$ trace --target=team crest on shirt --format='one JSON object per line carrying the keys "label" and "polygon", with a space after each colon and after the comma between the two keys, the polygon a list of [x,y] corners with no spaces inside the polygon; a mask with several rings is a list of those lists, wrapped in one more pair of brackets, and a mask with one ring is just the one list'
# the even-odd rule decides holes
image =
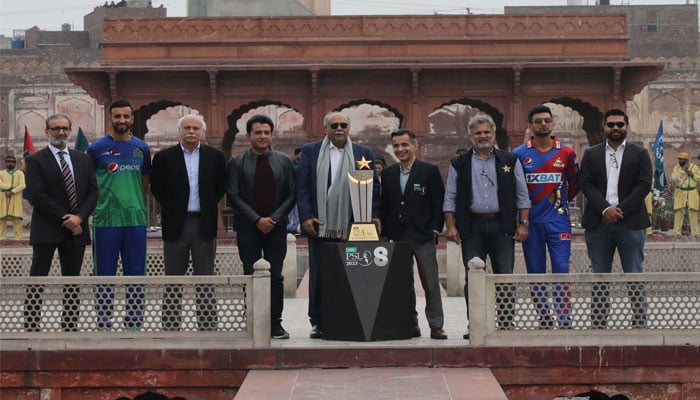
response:
{"label": "team crest on shirt", "polygon": [[565,166],[564,164],[558,156],[557,158],[553,163],[553,167],[558,168],[564,168]]}
{"label": "team crest on shirt", "polygon": [[144,156],[144,154],[142,150],[138,148],[137,148],[133,151],[132,155],[139,158],[143,158]]}

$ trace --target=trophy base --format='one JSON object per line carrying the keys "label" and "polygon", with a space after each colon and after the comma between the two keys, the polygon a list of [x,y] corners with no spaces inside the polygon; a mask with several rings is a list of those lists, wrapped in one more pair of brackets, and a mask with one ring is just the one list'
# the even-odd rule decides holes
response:
{"label": "trophy base", "polygon": [[378,233],[375,224],[371,223],[352,223],[350,231],[348,241],[379,241]]}

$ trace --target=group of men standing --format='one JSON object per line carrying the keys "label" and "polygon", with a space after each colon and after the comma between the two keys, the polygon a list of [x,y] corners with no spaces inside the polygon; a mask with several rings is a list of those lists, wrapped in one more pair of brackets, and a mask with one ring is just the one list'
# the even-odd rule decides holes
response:
{"label": "group of men standing", "polygon": [[[237,220],[239,252],[245,274],[253,274],[253,264],[262,257],[271,263],[271,336],[282,340],[290,335],[282,326],[283,294],[282,264],[286,254],[287,215],[297,206],[302,234],[309,238],[309,298],[310,338],[322,338],[323,327],[320,247],[324,244],[345,240],[352,220],[348,172],[375,159],[370,148],[351,142],[349,116],[335,111],[324,116],[324,139],[302,146],[297,167],[288,156],[271,148],[275,122],[263,115],[252,116],[245,125],[249,148],[226,162],[221,152],[203,143],[207,126],[201,115],[184,115],[177,123],[181,143],[156,153],[151,164],[150,146],[132,135],[133,109],[127,101],[117,101],[109,107],[112,131],[88,147],[87,155],[66,148],[72,121],[64,114],[51,115],[45,122],[50,145],[27,160],[28,200],[35,206],[30,241],[34,249],[31,276],[47,275],[54,251],[58,248],[63,275],[79,275],[85,246],[90,243],[87,220],[93,213],[95,275],[115,276],[120,255],[125,276],[146,274],[146,211],[144,197],[150,183],[151,191],[160,204],[166,275],[185,275],[191,256],[194,275],[214,275],[218,205],[226,193]],[[513,273],[515,242],[522,242],[528,273],[545,273],[548,248],[553,273],[567,273],[572,246],[568,204],[581,189],[588,200],[582,221],[593,272],[610,272],[614,250],[619,249],[624,272],[642,272],[644,229],[650,225],[643,201],[651,186],[651,166],[647,150],[625,141],[628,119],[621,109],[605,112],[603,125],[606,141],[587,150],[579,167],[575,152],[553,135],[554,121],[550,108],[539,104],[527,116],[532,136],[512,153],[496,148],[496,125],[491,117],[478,113],[466,123],[472,147],[450,161],[446,186],[436,165],[418,160],[419,144],[414,132],[402,129],[391,133],[391,146],[399,162],[383,169],[381,182],[374,173],[372,219],[380,233],[394,241],[408,241],[426,297],[426,314],[432,339],[446,339],[435,246],[445,223],[447,239],[460,243],[465,266],[474,257],[491,259],[494,274]],[[541,327],[570,327],[567,283],[554,286],[558,301],[550,311],[547,290],[532,289]],[[213,289],[205,289],[197,300],[198,330],[216,329],[216,306]],[[128,293],[125,326],[137,331],[142,325],[142,287],[134,286]],[[162,312],[165,329],[180,329],[179,288],[172,287]],[[110,330],[113,322],[111,285],[98,288],[99,327]],[[508,328],[512,322],[512,306],[498,308],[499,327]],[[27,329],[38,329],[38,307],[25,307]],[[64,312],[63,329],[76,329],[77,308]],[[414,296],[412,336],[420,336]],[[30,296],[40,305],[40,290]],[[465,281],[465,299],[468,305],[468,286]]]}

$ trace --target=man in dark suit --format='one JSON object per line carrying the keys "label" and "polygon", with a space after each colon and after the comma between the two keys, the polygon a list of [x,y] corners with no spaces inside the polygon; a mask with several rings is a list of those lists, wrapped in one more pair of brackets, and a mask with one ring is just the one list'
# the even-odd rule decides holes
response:
{"label": "man in dark suit", "polygon": [[[181,118],[177,124],[181,139],[180,143],[159,152],[154,156],[151,174],[151,191],[161,206],[162,235],[164,242],[164,259],[166,275],[184,275],[189,267],[189,259],[191,254],[194,275],[214,275],[217,230],[218,224],[218,204],[225,192],[225,161],[223,153],[201,142],[206,132],[206,124],[202,116],[190,114]],[[216,309],[213,288],[203,286],[198,293],[198,330],[213,330],[216,326]],[[163,324],[165,329],[180,329],[180,315],[179,288],[171,288],[165,299],[168,304],[164,305]]]}
{"label": "man in dark suit", "polygon": [[[596,145],[586,150],[582,159],[579,176],[583,192],[587,200],[582,220],[589,257],[593,273],[610,273],[615,249],[619,251],[623,272],[628,273],[639,273],[643,271],[644,248],[646,236],[646,229],[650,224],[644,200],[650,190],[652,182],[652,171],[650,158],[647,150],[640,146],[626,142],[628,117],[621,109],[611,109],[604,114],[603,129],[607,138],[605,142]],[[593,304],[601,306],[591,310],[593,326],[598,327],[605,327],[609,308],[607,288],[602,287],[594,291]],[[640,327],[645,325],[646,321],[643,288],[640,284],[630,284],[630,297],[634,310],[632,325]]]}
{"label": "man in dark suit", "polygon": [[[435,244],[444,224],[444,215],[442,211],[444,196],[444,186],[438,166],[415,159],[418,146],[415,134],[409,130],[399,130],[391,133],[393,152],[400,162],[385,168],[382,173],[382,189],[381,216],[384,232],[391,240],[408,242],[418,267],[419,276],[425,293],[426,305],[425,311],[431,330],[430,337],[434,339],[448,339],[443,329],[444,318],[441,297]],[[412,285],[413,299],[414,337],[420,337],[420,331],[415,310],[415,291]]]}
{"label": "man in dark suit", "polygon": [[227,167],[227,193],[229,202],[233,207],[237,223],[237,243],[245,274],[250,275],[254,274],[254,263],[262,257],[270,263],[271,309],[271,337],[275,339],[289,339],[289,334],[281,325],[284,299],[284,285],[282,270],[287,248],[287,216],[294,206],[296,197],[295,182],[295,172],[291,159],[285,154],[271,148],[274,123],[270,118],[264,115],[255,115],[246,122],[246,136],[251,148],[229,160]]}
{"label": "man in dark suit", "polygon": [[[373,169],[373,153],[368,147],[353,143],[349,137],[350,119],[341,112],[331,112],[324,116],[324,125],[326,132],[323,140],[303,145],[296,181],[297,203],[302,230],[302,234],[309,238],[309,316],[312,327],[310,338],[322,338],[321,291],[321,270],[320,249],[321,243],[345,240],[351,223],[351,210],[348,171],[356,169],[356,161],[369,160]],[[375,173],[373,185],[373,202],[372,219],[381,233],[379,194],[380,187]]]}
{"label": "man in dark suit", "polygon": [[[62,276],[80,276],[85,247],[91,243],[88,220],[96,205],[98,193],[95,171],[90,157],[84,153],[67,148],[67,141],[72,129],[70,118],[64,114],[57,114],[47,117],[45,130],[50,144],[26,160],[27,198],[33,206],[30,240],[33,250],[33,255],[30,276],[48,276],[54,254],[58,248]],[[65,287],[64,292],[62,320],[62,329],[76,332],[79,314],[78,288]],[[30,331],[38,331],[41,318],[41,287],[35,286],[29,288],[25,310],[25,328]]]}

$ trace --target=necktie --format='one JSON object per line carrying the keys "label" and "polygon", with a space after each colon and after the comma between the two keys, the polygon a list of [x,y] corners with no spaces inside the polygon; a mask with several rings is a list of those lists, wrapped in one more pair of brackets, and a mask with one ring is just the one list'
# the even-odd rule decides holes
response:
{"label": "necktie", "polygon": [[71,213],[77,212],[77,198],[75,184],[72,174],[67,162],[64,157],[64,151],[59,151],[60,166],[64,181],[69,201]]}

